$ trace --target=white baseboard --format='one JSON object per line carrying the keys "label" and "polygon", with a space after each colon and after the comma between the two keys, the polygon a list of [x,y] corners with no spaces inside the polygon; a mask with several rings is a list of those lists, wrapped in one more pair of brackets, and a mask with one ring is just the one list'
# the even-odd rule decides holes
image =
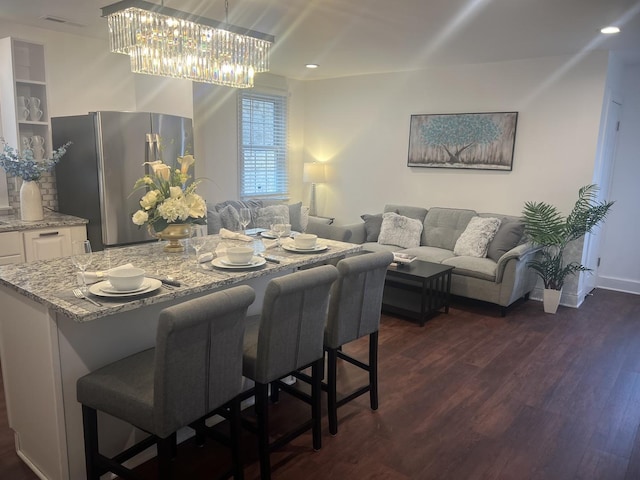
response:
{"label": "white baseboard", "polygon": [[613,290],[621,292],[628,293],[636,294],[640,295],[640,282],[635,280],[599,276],[597,282],[597,288],[601,288],[609,290]]}

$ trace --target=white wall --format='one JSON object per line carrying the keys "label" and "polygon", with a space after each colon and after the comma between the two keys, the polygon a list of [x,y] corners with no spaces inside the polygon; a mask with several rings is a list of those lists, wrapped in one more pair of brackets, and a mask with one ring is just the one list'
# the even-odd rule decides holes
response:
{"label": "white wall", "polygon": [[624,69],[622,84],[622,95],[623,101],[620,128],[610,192],[610,199],[617,201],[604,225],[600,267],[598,271],[598,286],[640,294],[640,254],[638,254],[638,238],[640,238],[640,222],[638,222],[638,208],[640,204],[640,189],[637,184],[640,177],[640,94],[640,64]]}
{"label": "white wall", "polygon": [[191,82],[185,80],[169,79],[131,73],[128,56],[108,52],[108,43],[104,40],[50,31],[33,27],[0,21],[0,31],[3,36],[13,36],[20,39],[45,45],[45,53],[48,101],[50,116],[81,114],[96,110],[154,111],[192,117],[193,108]]}
{"label": "white wall", "polygon": [[[201,184],[199,191],[209,203],[239,198],[238,167],[237,90],[230,88],[204,84],[194,84],[193,98],[196,151],[198,158],[198,176],[203,176],[209,179]],[[291,201],[297,201],[302,198],[301,185],[304,135],[302,122],[304,101],[303,88],[300,82],[269,74],[261,74],[256,77],[255,86],[257,91],[288,95],[291,120],[288,133],[289,149],[289,169],[291,178],[289,196]]]}
{"label": "white wall", "polygon": [[[579,186],[591,183],[607,67],[607,55],[599,51],[579,60],[561,57],[436,69],[414,72],[373,75],[312,82],[307,82],[305,92],[304,128],[306,161],[317,160],[327,161],[333,173],[331,181],[318,189],[320,214],[336,216],[339,223],[352,223],[363,213],[380,212],[385,203],[401,203],[413,205],[461,207],[519,215],[526,200],[545,200],[568,210],[573,203]],[[513,172],[416,168],[406,167],[410,114],[482,112],[488,111],[519,111]]]}

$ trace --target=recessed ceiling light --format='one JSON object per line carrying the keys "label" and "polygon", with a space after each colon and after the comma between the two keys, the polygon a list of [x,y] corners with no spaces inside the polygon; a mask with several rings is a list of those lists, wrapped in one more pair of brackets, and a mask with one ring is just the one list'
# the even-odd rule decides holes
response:
{"label": "recessed ceiling light", "polygon": [[309,69],[317,69],[319,66],[319,64],[315,64],[309,63],[311,64],[306,64],[305,67]]}
{"label": "recessed ceiling light", "polygon": [[603,28],[599,31],[604,34],[615,34],[620,32],[620,30],[618,27],[614,26],[608,26]]}

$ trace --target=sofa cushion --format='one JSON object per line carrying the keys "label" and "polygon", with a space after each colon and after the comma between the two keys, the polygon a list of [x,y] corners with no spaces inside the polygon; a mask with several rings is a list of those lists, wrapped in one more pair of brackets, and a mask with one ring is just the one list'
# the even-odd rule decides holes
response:
{"label": "sofa cushion", "polygon": [[454,254],[460,256],[469,256],[481,258],[485,258],[487,254],[488,245],[494,237],[500,226],[500,219],[496,218],[485,218],[476,216],[471,219],[465,229],[456,242],[454,249]]}
{"label": "sofa cushion", "polygon": [[[240,208],[249,208],[251,213],[251,220],[247,227],[248,229],[256,227],[255,222],[257,209],[263,206],[262,200],[256,199],[251,199],[247,200],[229,200],[218,203],[214,206],[214,210],[219,213],[227,207],[231,206],[237,211],[239,216]],[[227,226],[223,225],[225,228],[229,228]],[[239,227],[239,219],[238,221],[238,229]]]}
{"label": "sofa cushion", "polygon": [[420,260],[436,263],[441,263],[445,260],[454,256],[453,252],[450,250],[434,247],[422,246],[418,246],[420,247],[411,248],[401,251],[407,254],[414,255]]}
{"label": "sofa cushion", "polygon": [[382,224],[382,214],[377,214],[373,215],[369,214],[365,214],[360,216],[363,221],[366,233],[365,242],[377,242],[380,232]]}
{"label": "sofa cushion", "polygon": [[441,263],[445,265],[455,266],[453,273],[457,275],[463,275],[490,281],[495,281],[497,264],[492,259],[467,256],[456,256],[443,260]]}
{"label": "sofa cushion", "polygon": [[385,206],[383,213],[393,212],[398,214],[404,216],[411,218],[416,219],[423,223],[428,211],[427,209],[420,207],[407,206],[403,205],[397,205],[389,204]]}
{"label": "sofa cushion", "polygon": [[222,223],[221,219],[220,214],[213,209],[208,207],[207,212],[207,234],[217,234],[222,227]]}
{"label": "sofa cushion", "polygon": [[240,223],[238,210],[232,205],[228,204],[220,210],[218,210],[221,219],[222,227],[232,231],[237,231],[241,228]]}
{"label": "sofa cushion", "polygon": [[519,244],[524,233],[524,224],[519,220],[510,221],[503,217],[500,227],[493,239],[488,246],[487,257],[497,261],[507,252]]}
{"label": "sofa cushion", "polygon": [[377,242],[367,242],[362,244],[363,251],[372,252],[392,252],[401,250],[403,251],[405,250],[400,249],[395,245],[384,245]]}
{"label": "sofa cushion", "polygon": [[476,214],[474,210],[433,207],[428,212],[424,221],[424,229],[422,234],[421,245],[443,248],[449,250],[453,250],[457,240],[464,230],[469,222]]}
{"label": "sofa cushion", "polygon": [[270,229],[272,224],[274,223],[275,217],[279,216],[283,217],[286,223],[290,223],[289,212],[289,205],[273,205],[257,209],[256,227]]}
{"label": "sofa cushion", "polygon": [[391,212],[383,214],[381,229],[380,234],[378,239],[378,243],[389,245],[396,245],[403,248],[409,248],[419,246],[423,226],[420,221]]}

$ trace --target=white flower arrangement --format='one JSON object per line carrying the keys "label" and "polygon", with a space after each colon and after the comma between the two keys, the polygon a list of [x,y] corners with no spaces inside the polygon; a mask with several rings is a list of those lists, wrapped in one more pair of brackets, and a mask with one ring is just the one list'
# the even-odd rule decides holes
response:
{"label": "white flower arrangement", "polygon": [[134,192],[142,188],[148,189],[139,202],[141,208],[132,215],[132,222],[138,226],[149,225],[157,232],[164,230],[168,224],[177,223],[192,223],[204,225],[206,221],[206,204],[203,198],[195,192],[199,182],[195,181],[187,186],[187,182],[190,177],[188,172],[195,162],[193,155],[186,155],[178,158],[180,168],[173,169],[161,161],[147,162],[143,163],[151,167],[152,173],[137,180],[134,186]]}

